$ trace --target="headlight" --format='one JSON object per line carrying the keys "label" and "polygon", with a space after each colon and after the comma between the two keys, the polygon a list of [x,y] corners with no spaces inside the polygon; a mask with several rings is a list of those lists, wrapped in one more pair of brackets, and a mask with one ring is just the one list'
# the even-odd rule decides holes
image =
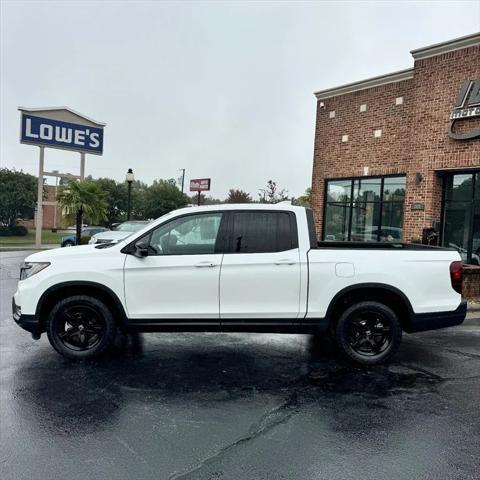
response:
{"label": "headlight", "polygon": [[89,239],[88,244],[95,244],[96,242],[96,240],[95,236],[93,236]]}
{"label": "headlight", "polygon": [[38,273],[49,266],[51,264],[48,262],[27,262],[22,265],[22,266],[20,270],[20,280],[24,280]]}

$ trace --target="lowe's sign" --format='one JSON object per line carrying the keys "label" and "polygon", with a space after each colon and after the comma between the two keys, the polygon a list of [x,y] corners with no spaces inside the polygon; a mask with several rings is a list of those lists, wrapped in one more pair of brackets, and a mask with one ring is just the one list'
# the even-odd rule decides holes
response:
{"label": "lowe's sign", "polygon": [[[73,123],[62,119],[45,117],[31,114],[23,111],[21,121],[21,143],[71,150],[93,154],[102,155],[103,149],[103,126],[94,126],[93,121],[86,124]],[[71,120],[77,120],[72,116]]]}

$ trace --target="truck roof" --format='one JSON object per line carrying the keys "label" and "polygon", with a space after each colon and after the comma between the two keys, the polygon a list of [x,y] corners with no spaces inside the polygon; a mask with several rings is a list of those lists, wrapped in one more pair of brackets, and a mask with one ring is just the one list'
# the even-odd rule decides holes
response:
{"label": "truck roof", "polygon": [[175,212],[183,211],[187,212],[194,211],[209,211],[213,210],[217,211],[226,210],[271,210],[294,211],[304,211],[306,207],[292,205],[290,201],[285,201],[274,204],[258,203],[249,203],[227,204],[219,204],[200,206],[191,206],[176,210]]}

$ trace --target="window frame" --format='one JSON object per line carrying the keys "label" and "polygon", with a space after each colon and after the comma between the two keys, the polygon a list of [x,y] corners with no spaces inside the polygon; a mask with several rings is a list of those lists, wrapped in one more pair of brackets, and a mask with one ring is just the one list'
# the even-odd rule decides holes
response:
{"label": "window frame", "polygon": [[[298,234],[297,219],[295,214],[293,211],[272,209],[237,209],[233,210],[228,210],[228,221],[226,247],[224,254],[246,255],[257,254],[267,254],[278,253],[287,251],[298,248],[299,244],[298,239]],[[290,230],[292,238],[291,246],[292,247],[286,250],[262,252],[236,252],[234,249],[234,220],[235,214],[244,213],[263,213],[284,214],[288,215],[290,222]]]}
{"label": "window frame", "polygon": [[169,254],[149,253],[148,256],[162,257],[173,256],[213,255],[225,253],[225,247],[227,236],[227,228],[228,222],[226,210],[211,210],[213,211],[191,212],[176,216],[168,220],[153,227],[140,237],[134,240],[121,250],[122,253],[133,254],[135,250],[135,245],[143,240],[148,239],[149,242],[154,231],[182,218],[195,216],[221,214],[222,215],[213,253],[175,253]]}
{"label": "window frame", "polygon": [[[350,181],[350,199],[345,204],[349,210],[349,214],[347,236],[347,240],[337,240],[341,242],[351,242],[353,217],[355,200],[354,196],[355,190],[355,182],[363,180],[380,179],[381,183],[380,193],[378,202],[361,202],[364,203],[379,203],[379,217],[377,238],[376,242],[381,242],[380,237],[383,226],[382,221],[383,216],[384,204],[402,203],[402,202],[391,200],[384,201],[385,179],[392,178],[405,178],[405,197],[406,197],[407,176],[406,173],[396,173],[396,174],[365,176],[339,177],[324,179],[323,218],[321,235],[322,241],[325,241],[326,231],[326,216],[328,204],[338,204],[342,202],[328,201],[328,186],[329,182],[342,181]],[[405,198],[403,199],[403,209],[402,226],[405,213]],[[402,242],[403,240],[403,226],[402,228]],[[388,242],[391,243],[399,243],[397,242]]]}
{"label": "window frame", "polygon": [[[467,252],[467,259],[466,264],[471,264],[473,256],[473,233],[476,203],[480,203],[480,196],[476,198],[477,189],[476,182],[480,180],[480,169],[469,169],[465,170],[458,170],[446,172],[442,172],[442,198],[441,213],[440,236],[440,244],[444,246],[445,238],[446,221],[447,207],[448,205],[464,203],[469,203],[471,206],[470,218],[468,224],[464,227],[467,231],[468,243],[465,249]],[[448,181],[457,175],[470,175],[472,178],[472,190],[470,199],[458,200],[447,199]]]}

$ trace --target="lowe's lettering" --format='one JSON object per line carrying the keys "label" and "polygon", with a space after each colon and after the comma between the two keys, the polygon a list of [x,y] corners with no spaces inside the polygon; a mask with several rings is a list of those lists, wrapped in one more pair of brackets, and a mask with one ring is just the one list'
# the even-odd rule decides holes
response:
{"label": "lowe's lettering", "polygon": [[95,127],[81,125],[24,114],[22,117],[21,141],[25,143],[35,144],[87,152],[101,154],[103,150],[103,129]]}

